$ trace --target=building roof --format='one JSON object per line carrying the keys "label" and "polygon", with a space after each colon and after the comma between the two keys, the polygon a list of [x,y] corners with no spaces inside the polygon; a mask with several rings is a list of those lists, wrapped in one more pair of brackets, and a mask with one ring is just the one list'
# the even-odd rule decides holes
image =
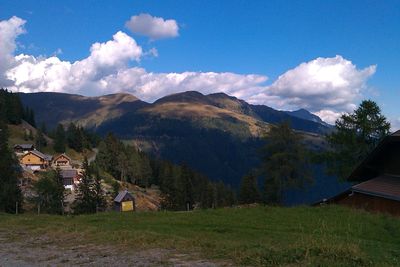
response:
{"label": "building roof", "polygon": [[51,157],[53,156],[45,154],[37,150],[33,150],[29,152],[32,153],[41,158],[45,160],[49,161],[53,158]]}
{"label": "building roof", "polygon": [[71,169],[67,170],[61,170],[60,173],[63,178],[71,178],[75,177],[78,174],[77,170]]}
{"label": "building roof", "polygon": [[400,201],[400,176],[395,176],[384,175],[377,177],[353,186],[351,190],[355,192],[381,197],[394,200]]}
{"label": "building roof", "polygon": [[365,181],[373,178],[379,176],[380,172],[379,168],[382,161],[384,161],[389,157],[397,153],[400,149],[400,130],[399,130],[384,138],[370,154],[358,165],[350,175],[348,179],[350,181]]}
{"label": "building roof", "polygon": [[127,191],[129,190],[125,190],[120,192],[119,193],[116,197],[115,196],[114,202],[121,202],[124,198],[127,194],[128,195],[132,198],[134,197]]}
{"label": "building roof", "polygon": [[21,147],[23,149],[34,149],[34,145],[32,144],[18,144],[14,145],[14,148]]}
{"label": "building roof", "polygon": [[70,161],[71,161],[71,157],[70,159],[65,153],[63,153],[59,155],[54,158],[53,161],[55,161],[62,156],[66,158]]}

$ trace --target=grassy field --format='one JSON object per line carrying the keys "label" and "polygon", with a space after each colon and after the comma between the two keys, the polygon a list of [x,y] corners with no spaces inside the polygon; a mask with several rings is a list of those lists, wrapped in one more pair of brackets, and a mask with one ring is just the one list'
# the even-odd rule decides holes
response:
{"label": "grassy field", "polygon": [[316,208],[305,207],[287,208],[260,207],[211,210],[188,212],[118,213],[107,213],[83,216],[39,216],[26,214],[17,216],[13,215],[0,214],[0,232],[6,233],[9,238],[20,239],[26,236],[45,236],[51,240],[62,240],[62,245],[73,245],[78,242],[92,244],[116,245],[124,249],[142,250],[156,248],[165,248],[200,256],[207,259],[231,262],[235,265],[266,266],[306,266],[400,266],[400,219],[382,215],[375,215],[340,207],[328,206]]}

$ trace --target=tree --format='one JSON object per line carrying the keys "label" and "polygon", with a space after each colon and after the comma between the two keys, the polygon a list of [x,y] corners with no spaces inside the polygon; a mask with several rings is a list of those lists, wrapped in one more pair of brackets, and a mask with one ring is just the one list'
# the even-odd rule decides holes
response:
{"label": "tree", "polygon": [[242,204],[250,204],[259,202],[261,198],[260,199],[260,194],[258,188],[257,182],[257,178],[254,174],[250,174],[243,177],[242,180],[239,193],[239,203]]}
{"label": "tree", "polygon": [[34,189],[37,195],[35,199],[37,204],[40,208],[41,211],[52,214],[63,214],[64,204],[64,193],[65,191],[63,183],[63,179],[61,175],[60,169],[56,169],[56,170],[45,173],[34,185]]}
{"label": "tree", "polygon": [[36,147],[38,150],[42,150],[43,148],[47,146],[47,141],[45,137],[44,136],[43,132],[39,129],[38,128],[36,135]]}
{"label": "tree", "polygon": [[[20,175],[19,166],[13,152],[9,149],[8,142],[8,130],[7,125],[4,120],[2,120],[0,116],[0,211],[5,212],[14,213],[18,203],[18,208],[20,209],[22,202],[22,195],[20,189],[18,185],[18,176]],[[4,106],[0,105],[0,115],[3,111]]]}
{"label": "tree", "polygon": [[54,141],[54,150],[59,153],[64,153],[66,150],[66,139],[65,132],[64,128],[62,124],[58,124],[57,128],[56,129]]}
{"label": "tree", "polygon": [[74,212],[78,214],[85,213],[96,213],[96,204],[94,200],[93,185],[93,181],[91,169],[89,166],[86,156],[83,163],[83,171],[80,183],[79,184],[77,190],[76,198],[74,204]]}
{"label": "tree", "polygon": [[271,128],[266,139],[266,144],[262,150],[262,166],[261,170],[265,178],[264,189],[265,187],[265,201],[269,204],[282,204],[284,191],[289,188],[302,187],[306,182],[311,182],[309,157],[304,146],[300,135],[295,133],[290,127],[289,123],[285,122]]}
{"label": "tree", "polygon": [[104,211],[106,207],[106,202],[103,189],[102,190],[102,186],[99,169],[96,165],[93,169],[94,171],[94,176],[92,189],[93,191],[93,200],[95,204],[96,208],[96,212],[99,211]]}
{"label": "tree", "polygon": [[389,134],[390,128],[390,124],[381,112],[380,108],[374,101],[368,100],[364,100],[356,110],[352,113],[342,115],[335,123],[335,130],[330,134],[326,138],[330,146],[330,150],[325,155],[325,159],[327,163],[329,173],[337,175],[342,180],[346,179],[350,174],[354,167],[358,165],[376,146],[383,138]]}

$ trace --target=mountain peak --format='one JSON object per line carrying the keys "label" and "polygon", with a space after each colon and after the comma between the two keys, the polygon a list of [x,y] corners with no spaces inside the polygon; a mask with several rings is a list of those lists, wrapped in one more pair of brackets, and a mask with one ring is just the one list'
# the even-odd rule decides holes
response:
{"label": "mountain peak", "polygon": [[303,108],[300,108],[300,109],[293,111],[287,111],[286,113],[292,116],[307,120],[319,123],[326,126],[331,126],[325,122],[318,116]]}
{"label": "mountain peak", "polygon": [[201,93],[196,91],[185,91],[187,92],[178,93],[169,95],[161,98],[156,101],[155,104],[159,104],[169,102],[178,102],[197,103],[210,104],[210,102],[207,97]]}

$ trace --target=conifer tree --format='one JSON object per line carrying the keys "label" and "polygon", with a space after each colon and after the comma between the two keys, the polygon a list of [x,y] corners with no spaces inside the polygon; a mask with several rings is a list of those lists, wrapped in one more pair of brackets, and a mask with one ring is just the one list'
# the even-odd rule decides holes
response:
{"label": "conifer tree", "polygon": [[42,129],[38,129],[36,135],[36,147],[39,151],[43,149],[43,148],[47,146],[47,141],[44,136],[42,131],[40,130]]}
{"label": "conifer tree", "polygon": [[244,176],[241,183],[239,195],[239,203],[242,204],[250,204],[260,202],[260,195],[257,182],[257,178],[254,174],[251,174]]}
{"label": "conifer tree", "polygon": [[344,181],[355,167],[370,153],[383,138],[389,134],[390,129],[390,125],[385,116],[381,114],[381,108],[373,101],[365,99],[353,113],[342,115],[335,123],[335,130],[327,136],[327,140],[330,146],[330,150],[325,155],[326,162],[328,166],[328,173],[337,175]]}
{"label": "conifer tree", "polygon": [[[4,119],[5,117],[0,115],[0,212],[5,212],[14,213],[17,205],[20,211],[22,200],[22,195],[20,189],[18,185],[19,167],[18,163],[14,156],[13,152],[9,149],[8,142],[8,129]],[[0,114],[4,114],[4,106],[0,105]]]}
{"label": "conifer tree", "polygon": [[58,124],[57,128],[56,129],[54,140],[54,150],[59,153],[64,153],[66,150],[66,139],[65,132],[64,128],[62,124]]}
{"label": "conifer tree", "polygon": [[40,206],[40,211],[52,214],[63,214],[64,210],[64,195],[65,189],[63,184],[63,180],[60,169],[58,169],[46,173],[33,185],[37,195],[36,200],[37,205]]}
{"label": "conifer tree", "polygon": [[303,144],[300,136],[291,129],[289,123],[284,122],[271,129],[266,139],[266,144],[263,150],[262,167],[262,171],[265,177],[265,181],[264,185],[265,189],[265,199],[268,204],[282,204],[283,201],[284,191],[289,188],[301,187],[306,183],[311,182],[310,164],[308,154]]}
{"label": "conifer tree", "polygon": [[86,156],[83,163],[83,171],[80,183],[79,184],[77,190],[76,198],[74,204],[74,212],[78,214],[85,213],[96,213],[96,204],[94,200],[93,187],[93,181],[91,169],[89,165]]}
{"label": "conifer tree", "polygon": [[100,175],[99,168],[96,166],[95,165],[93,169],[94,171],[94,175],[92,191],[93,189],[93,200],[96,206],[96,211],[104,211],[106,207],[106,202],[105,198],[104,191],[102,188],[101,178]]}

